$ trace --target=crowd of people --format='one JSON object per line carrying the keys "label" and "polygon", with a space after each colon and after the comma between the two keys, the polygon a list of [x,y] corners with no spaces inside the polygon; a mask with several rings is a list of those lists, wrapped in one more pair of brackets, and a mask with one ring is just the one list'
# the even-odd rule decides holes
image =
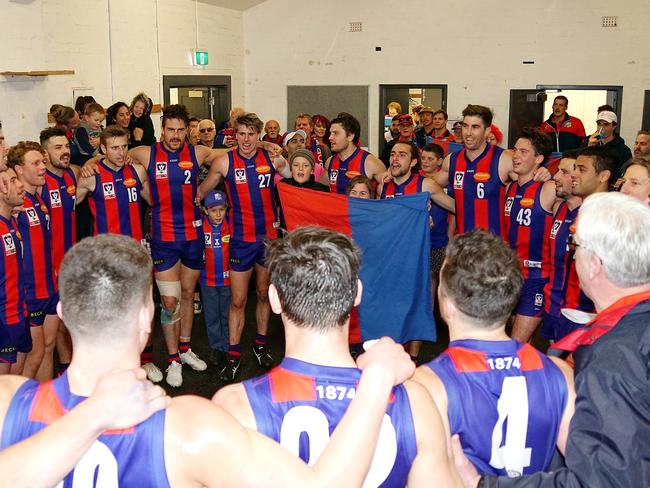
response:
{"label": "crowd of people", "polygon": [[[648,355],[650,351],[650,131],[639,130],[632,152],[616,132],[617,117],[611,106],[597,108],[597,133],[587,136],[580,120],[567,114],[567,97],[556,96],[551,117],[538,127],[525,128],[507,150],[489,108],[471,103],[451,129],[447,112],[419,106],[417,121],[394,104],[381,158],[361,148],[359,121],[346,111],[332,118],[300,113],[284,135],[277,120],[262,121],[256,114],[234,107],[225,123],[193,118],[182,104],[163,107],[160,136],[156,138],[151,118],[152,100],[141,92],[129,105],[119,101],[106,110],[91,97],[81,97],[77,107],[51,106],[55,125],[42,130],[37,140],[6,144],[0,127],[0,220],[3,248],[0,318],[0,416],[4,417],[0,464],[38,453],[66,429],[66,417],[85,418],[95,407],[133,401],[132,413],[121,420],[113,413],[77,432],[77,442],[60,451],[61,463],[34,475],[36,480],[80,479],[97,469],[104,479],[161,487],[193,481],[207,485],[290,485],[311,480],[382,486],[429,485],[462,486],[647,486],[650,482]],[[428,192],[430,275],[437,310],[449,329],[450,344],[436,359],[418,364],[419,341],[399,346],[385,339],[354,361],[361,348],[355,309],[362,297],[359,248],[347,235],[311,226],[287,233],[279,188],[283,183],[302,189],[307,207],[311,190],[356,198],[387,199]],[[140,373],[111,375],[112,370],[142,367],[148,380],[178,387],[183,383],[183,365],[204,372],[208,364],[191,349],[197,289],[200,293],[208,339],[223,382],[234,383],[218,391],[211,402],[181,396],[170,401]],[[254,275],[256,334],[250,347],[263,375],[239,383],[246,304]],[[153,286],[160,297],[160,319],[167,355],[166,374],[152,361]],[[280,365],[267,343],[271,312],[282,316],[286,346]],[[309,468],[251,431],[260,432],[303,460]],[[537,333],[551,343],[547,352],[530,343]],[[192,445],[208,432],[215,435],[198,450]],[[252,467],[237,456],[246,450],[256,461]],[[88,219],[79,212],[87,201]]]}

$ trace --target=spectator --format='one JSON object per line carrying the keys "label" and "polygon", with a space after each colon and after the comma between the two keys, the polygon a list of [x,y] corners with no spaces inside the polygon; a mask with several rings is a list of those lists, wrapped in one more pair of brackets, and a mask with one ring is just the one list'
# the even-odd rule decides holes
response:
{"label": "spectator", "polygon": [[634,157],[640,157],[650,161],[650,131],[644,130],[640,130],[637,134],[634,147]]}
{"label": "spectator", "polygon": [[625,165],[623,173],[623,183],[620,192],[629,195],[647,204],[650,204],[650,161],[646,159],[635,157]]}
{"label": "spectator", "polygon": [[452,135],[446,126],[448,118],[448,114],[442,109],[434,111],[431,107],[425,106],[419,112],[420,122],[420,126],[415,132],[418,147],[422,147],[438,140],[450,140]]}
{"label": "spectator", "polygon": [[228,120],[222,123],[219,127],[215,141],[215,147],[220,148],[226,148],[233,147],[236,143],[235,134],[236,122],[237,118],[245,114],[246,113],[242,107],[235,107],[231,109]]}
{"label": "spectator", "polygon": [[396,115],[392,117],[391,123],[388,127],[384,134],[384,138],[387,143],[399,137],[399,123],[400,115]]}
{"label": "spectator", "polygon": [[215,143],[216,131],[215,125],[213,121],[209,119],[204,119],[199,122],[198,128],[199,136],[199,141],[197,144],[205,146],[209,148],[215,147]]}
{"label": "spectator", "polygon": [[349,197],[365,199],[375,199],[375,193],[373,187],[373,183],[367,176],[359,175],[352,178],[349,182],[346,193]]}
{"label": "spectator", "polygon": [[188,131],[190,131],[193,129],[198,128],[198,127],[200,120],[199,118],[195,117],[191,117],[189,120]]}
{"label": "spectator", "polygon": [[491,124],[489,134],[485,137],[488,143],[493,145],[500,146],[503,139],[503,134],[501,130],[495,124]]}
{"label": "spectator", "polygon": [[542,131],[555,136],[553,139],[555,152],[562,152],[579,147],[582,143],[582,140],[585,136],[585,130],[581,120],[575,117],[571,116],[567,113],[568,102],[568,98],[562,95],[558,95],[554,100],[553,105],[553,111],[549,118],[540,125]]}
{"label": "spectator", "polygon": [[284,136],[280,132],[280,126],[278,120],[271,119],[266,122],[264,128],[265,134],[262,138],[262,141],[270,142],[278,145],[283,147]]}
{"label": "spectator", "polygon": [[413,119],[410,115],[404,114],[399,116],[399,137],[385,144],[380,159],[388,169],[391,151],[396,142],[411,142],[416,143],[415,135],[414,132],[415,128],[413,124]]}
{"label": "spectator", "polygon": [[78,96],[75,102],[75,106],[74,108],[80,118],[82,117],[85,111],[86,106],[91,103],[97,103],[93,96]]}
{"label": "spectator", "polygon": [[99,146],[99,136],[102,130],[102,123],[105,118],[105,111],[103,107],[96,103],[91,103],[86,106],[82,120],[78,128],[75,130],[74,143],[78,152],[78,159],[71,161],[75,164],[82,164],[96,154]]}
{"label": "spectator", "polygon": [[144,146],[149,146],[156,143],[155,133],[152,120],[150,116],[152,109],[152,100],[146,94],[141,92],[135,96],[130,105],[131,119],[129,126],[130,138],[133,147]]}
{"label": "spectator", "polygon": [[[120,101],[109,107],[106,112],[106,126],[116,125],[128,132],[131,114],[128,105],[125,103]],[[130,137],[128,142],[129,148],[133,147]]]}
{"label": "spectator", "polygon": [[596,124],[598,128],[597,132],[591,135],[586,141],[586,145],[591,146],[601,145],[608,148],[614,160],[613,176],[613,181],[620,176],[623,165],[632,158],[632,153],[629,147],[625,145],[625,141],[616,131],[617,121],[617,117],[615,113],[610,111],[598,112]]}

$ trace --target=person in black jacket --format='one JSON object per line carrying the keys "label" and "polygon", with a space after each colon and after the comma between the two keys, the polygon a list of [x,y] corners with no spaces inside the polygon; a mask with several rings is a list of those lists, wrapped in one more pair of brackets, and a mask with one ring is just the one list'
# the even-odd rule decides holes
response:
{"label": "person in black jacket", "polygon": [[152,120],[150,116],[153,104],[151,99],[144,93],[141,92],[135,96],[130,105],[131,116],[131,120],[129,124],[129,131],[130,135],[129,139],[132,144],[128,147],[136,147],[144,145],[150,146],[156,143],[155,133]]}
{"label": "person in black jacket", "polygon": [[456,463],[466,486],[501,487],[603,487],[622,488],[650,486],[650,327],[650,207],[624,194],[611,192],[594,194],[586,199],[581,208],[574,241],[576,265],[582,290],[595,302],[598,314],[590,323],[570,334],[552,346],[552,352],[572,353],[575,366],[576,401],[575,412],[570,424],[566,449],[566,467],[549,472],[514,478],[484,476],[479,479],[454,439]]}
{"label": "person in black jacket", "polygon": [[610,152],[614,160],[613,177],[612,182],[622,175],[621,171],[624,164],[632,158],[632,152],[623,139],[616,131],[617,123],[617,117],[615,113],[610,111],[603,111],[598,113],[596,122],[598,130],[587,138],[585,138],[585,145],[590,146],[601,145],[606,147]]}

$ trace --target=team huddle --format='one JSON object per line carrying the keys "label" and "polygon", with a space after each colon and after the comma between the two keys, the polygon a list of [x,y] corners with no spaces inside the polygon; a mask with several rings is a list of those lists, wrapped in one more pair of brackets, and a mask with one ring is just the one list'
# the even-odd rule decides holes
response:
{"label": "team huddle", "polygon": [[[462,149],[446,154],[449,130],[419,142],[416,135],[391,141],[388,165],[359,146],[360,124],[351,114],[339,113],[318,140],[309,122],[284,136],[261,137],[264,124],[253,112],[231,117],[229,142],[220,148],[190,143],[190,116],[182,105],[164,107],[160,141],[129,149],[130,135],[124,128],[112,124],[99,133],[98,150],[81,168],[70,164],[70,135],[58,127],[42,130],[39,142],[21,142],[9,148],[0,186],[0,224],[3,240],[0,342],[0,416],[3,420],[0,465],[35,455],[74,428],[79,441],[61,448],[57,462],[30,478],[41,484],[129,486],[292,486],[341,484],[357,486],[649,486],[650,390],[648,375],[650,292],[650,208],[648,162],[636,157],[620,169],[608,149],[600,144],[571,150],[552,161],[553,140],[539,128],[525,128],[508,151],[488,142],[493,113],[486,107],[469,104],[462,114]],[[302,188],[381,200],[428,191],[431,274],[440,315],[449,329],[449,346],[435,359],[416,368],[402,346],[384,337],[357,358],[361,342],[355,308],[361,301],[360,250],[349,236],[314,226],[285,232],[278,182]],[[183,364],[202,372],[208,365],[191,348],[195,289],[200,286],[210,347],[219,355],[220,379],[233,383],[218,390],[212,401],[182,396],[169,400],[140,373],[119,376],[122,386],[109,388],[116,370],[143,368],[151,382],[161,381],[164,375],[152,361],[153,283],[160,294],[160,320],[168,355],[166,383],[181,386]],[[245,306],[253,273],[255,277],[257,329],[252,349],[259,366],[267,370],[275,363],[266,338],[271,311],[282,317],[286,347],[281,364],[260,376],[236,383],[241,366]],[[75,244],[76,206],[87,198],[96,234]],[[528,343],[541,326],[541,335],[552,342],[547,356]],[[90,408],[102,422],[78,429]],[[62,364],[69,365],[54,381],[54,347]],[[418,344],[411,344],[408,351],[416,358]],[[608,191],[617,184],[626,195]],[[66,431],[65,419],[77,419]]]}

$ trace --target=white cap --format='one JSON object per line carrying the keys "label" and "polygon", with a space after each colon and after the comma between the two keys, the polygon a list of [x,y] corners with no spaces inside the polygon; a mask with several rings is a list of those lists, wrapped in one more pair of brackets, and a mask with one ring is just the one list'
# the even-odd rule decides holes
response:
{"label": "white cap", "polygon": [[306,141],[307,136],[306,132],[304,130],[300,129],[295,131],[287,133],[284,138],[283,143],[285,147],[289,141],[297,135],[298,135],[302,136]]}
{"label": "white cap", "polygon": [[598,113],[597,117],[597,121],[599,120],[603,120],[609,123],[617,123],[617,117],[615,113],[610,111],[603,111]]}

